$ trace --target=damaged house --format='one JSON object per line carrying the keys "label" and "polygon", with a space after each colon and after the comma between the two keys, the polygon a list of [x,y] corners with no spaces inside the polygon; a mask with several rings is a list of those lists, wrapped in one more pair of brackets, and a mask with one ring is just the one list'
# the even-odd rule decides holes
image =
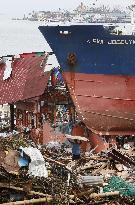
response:
{"label": "damaged house", "polygon": [[[52,66],[47,64],[49,56],[49,54],[45,53],[28,53],[26,54],[21,54],[19,58],[12,57],[10,64],[6,62],[1,62],[0,79],[0,90],[2,94],[0,98],[0,104],[8,103],[10,105],[11,117],[11,127],[12,131],[15,127],[20,131],[30,131],[31,136],[36,142],[41,144],[45,143],[50,140],[49,137],[48,132],[52,132],[51,136],[53,136],[52,128],[50,127],[48,123],[43,123],[47,121],[55,128],[57,123],[61,128],[60,122],[64,122],[73,121],[75,113],[74,106],[68,92],[66,87],[63,82],[61,72],[60,74],[59,68],[56,68],[52,69]],[[50,66],[51,71],[46,71],[46,66]],[[5,76],[5,71],[8,66],[8,71]],[[58,137],[62,140],[63,134]]]}
{"label": "damaged house", "polygon": [[[16,127],[20,132],[24,131],[29,132],[31,137],[36,143],[43,144],[47,143],[50,141],[58,141],[62,142],[65,140],[64,133],[79,136],[84,136],[89,139],[90,143],[86,142],[82,143],[82,147],[85,151],[90,148],[94,149],[97,153],[107,149],[111,146],[116,146],[116,135],[119,135],[119,131],[115,133],[113,132],[107,133],[101,130],[101,132],[95,130],[101,129],[98,122],[100,120],[100,116],[93,112],[90,112],[89,105],[89,96],[87,96],[88,88],[93,81],[83,80],[73,72],[69,73],[63,73],[59,67],[55,67],[49,63],[49,58],[52,58],[53,53],[38,52],[40,53],[26,53],[22,54],[18,57],[12,56],[5,60],[1,61],[0,68],[0,94],[1,92],[0,101],[0,105],[7,103],[10,105],[11,117],[11,131]],[[94,127],[91,118],[95,120]],[[125,133],[131,135],[134,133]],[[83,93],[85,88],[85,94]],[[99,118],[95,118],[96,115]]]}

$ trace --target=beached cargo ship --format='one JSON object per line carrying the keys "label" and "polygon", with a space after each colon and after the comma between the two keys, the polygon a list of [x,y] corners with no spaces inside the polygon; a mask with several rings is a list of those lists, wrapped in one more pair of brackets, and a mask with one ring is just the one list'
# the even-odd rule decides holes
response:
{"label": "beached cargo ship", "polygon": [[128,135],[135,134],[135,36],[133,30],[128,33],[114,27],[110,26],[105,27],[102,25],[72,25],[70,26],[40,26],[39,29],[49,44],[56,56],[63,71],[64,77],[67,82],[68,87],[70,91],[78,112],[85,124],[95,133],[102,135]]}

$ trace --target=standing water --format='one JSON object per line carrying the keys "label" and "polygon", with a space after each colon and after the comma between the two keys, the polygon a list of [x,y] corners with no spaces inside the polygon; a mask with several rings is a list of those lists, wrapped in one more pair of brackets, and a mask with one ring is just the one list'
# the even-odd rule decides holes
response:
{"label": "standing water", "polygon": [[12,20],[4,18],[4,16],[0,16],[0,56],[9,55],[14,55],[22,53],[32,52],[45,51],[51,51],[50,47],[49,46],[38,29],[38,26],[41,25],[41,22],[21,20]]}

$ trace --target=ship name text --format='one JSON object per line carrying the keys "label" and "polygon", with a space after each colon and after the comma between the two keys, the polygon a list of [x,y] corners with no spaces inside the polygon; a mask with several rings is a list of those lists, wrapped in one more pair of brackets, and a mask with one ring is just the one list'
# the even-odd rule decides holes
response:
{"label": "ship name text", "polygon": [[131,40],[121,39],[116,39],[106,40],[95,38],[91,39],[93,40],[87,40],[87,43],[94,44],[102,45],[102,44],[117,45],[134,45],[135,44],[135,40]]}

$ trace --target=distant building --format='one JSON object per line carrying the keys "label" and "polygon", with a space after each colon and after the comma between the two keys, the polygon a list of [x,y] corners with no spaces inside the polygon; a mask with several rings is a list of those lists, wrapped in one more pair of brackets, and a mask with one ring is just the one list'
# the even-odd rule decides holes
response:
{"label": "distant building", "polygon": [[63,10],[59,8],[57,11],[33,11],[27,15],[29,16],[27,18],[25,15],[23,19],[27,19],[33,21],[46,21],[47,23],[50,22],[68,22],[66,21],[73,22],[79,22],[83,23],[98,22],[119,23],[126,22],[130,22],[131,20],[129,9],[129,8],[124,11],[121,8],[117,7],[117,6],[111,9],[109,6],[101,5],[103,6],[95,6],[95,3],[94,3],[90,6],[85,5],[82,1],[81,4],[80,4],[72,11]]}

